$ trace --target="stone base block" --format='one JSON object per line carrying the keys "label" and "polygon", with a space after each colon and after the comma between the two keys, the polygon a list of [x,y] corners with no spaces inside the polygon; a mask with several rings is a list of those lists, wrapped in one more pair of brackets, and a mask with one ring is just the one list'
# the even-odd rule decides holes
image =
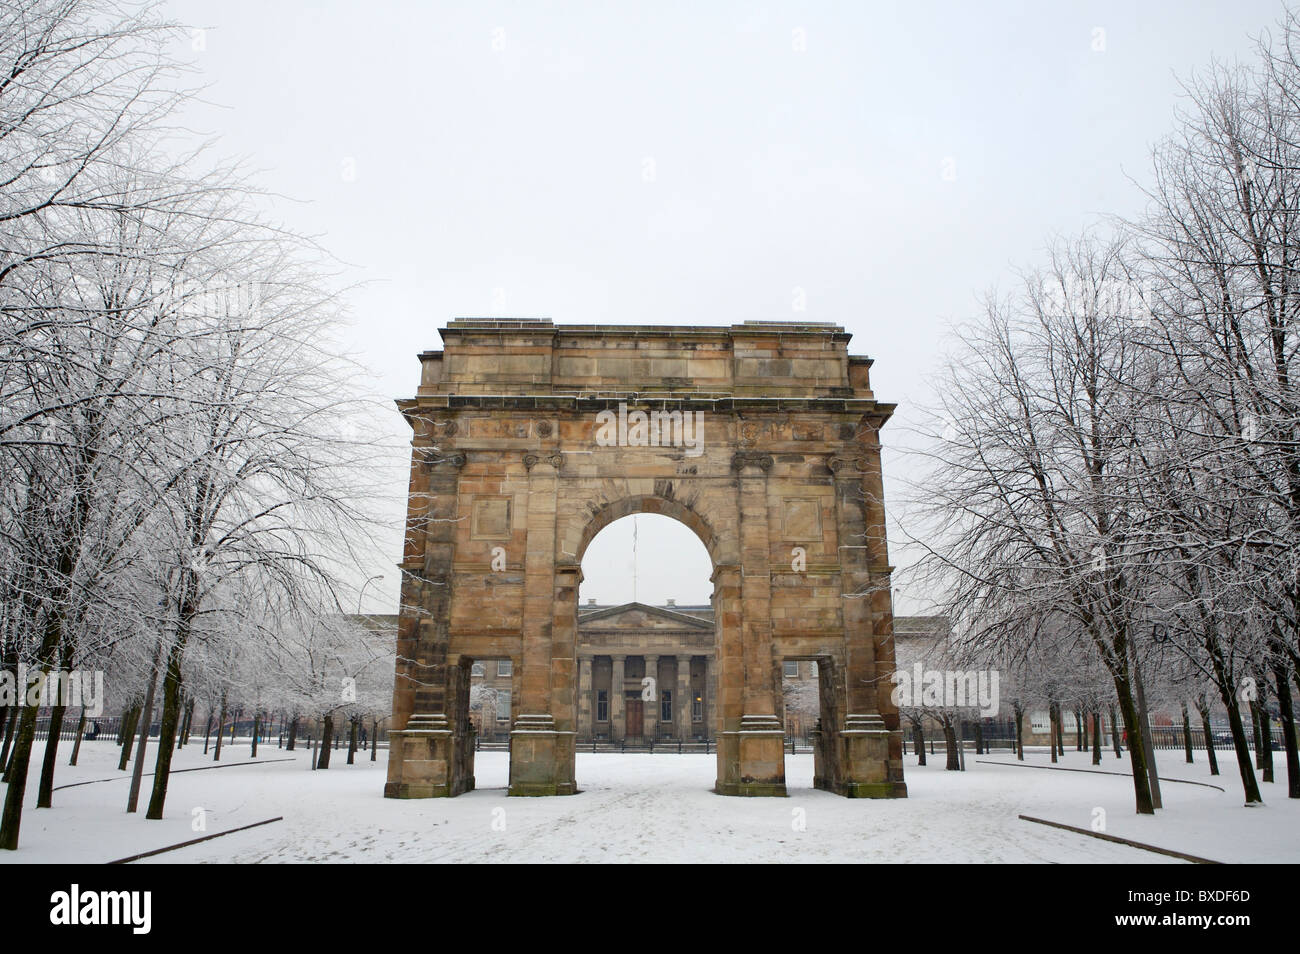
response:
{"label": "stone base block", "polygon": [[842,755],[842,770],[838,779],[829,777],[823,779],[819,787],[849,797],[890,798],[906,796],[906,786],[902,778],[901,762],[890,760],[891,736],[899,734],[888,731],[879,713],[849,714],[845,721],[845,728],[838,733]]}
{"label": "stone base block", "polygon": [[384,790],[385,798],[419,798],[452,797],[474,788],[472,739],[452,732],[444,715],[414,715],[408,722],[406,729],[389,733],[389,750],[388,776]]}
{"label": "stone base block", "polygon": [[717,742],[718,774],[714,790],[717,794],[736,796],[786,796],[784,761],[784,731],[777,717],[772,715],[742,716],[740,727],[734,731],[724,731],[719,734]]}
{"label": "stone base block", "polygon": [[544,715],[520,715],[511,734],[510,773],[508,796],[538,796],[571,795],[578,793],[575,776],[575,758],[576,732],[556,730],[553,717]]}

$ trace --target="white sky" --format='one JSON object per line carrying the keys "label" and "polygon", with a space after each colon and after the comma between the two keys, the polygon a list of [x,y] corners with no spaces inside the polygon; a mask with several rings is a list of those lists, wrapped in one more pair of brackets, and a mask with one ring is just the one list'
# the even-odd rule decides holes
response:
{"label": "white sky", "polygon": [[[419,351],[441,346],[436,329],[455,315],[534,315],[565,323],[728,324],[754,318],[834,321],[855,334],[851,350],[873,356],[876,397],[901,404],[896,426],[905,428],[909,406],[924,403],[945,327],[972,314],[978,294],[1034,259],[1049,233],[1072,233],[1103,215],[1138,212],[1149,144],[1171,128],[1180,76],[1218,57],[1250,58],[1249,36],[1276,20],[1283,8],[1274,0],[1010,3],[517,3],[271,2],[172,0],[171,16],[206,29],[184,53],[207,88],[186,123],[218,138],[217,153],[245,157],[264,187],[288,197],[277,209],[286,224],[315,235],[350,267],[345,279],[368,284],[350,294],[355,354],[375,372],[374,391],[389,398],[414,393]],[[391,561],[373,569],[387,578],[367,591],[368,610],[395,606],[401,513],[395,510]],[[678,544],[656,543],[644,517],[639,551],[675,567]],[[641,598],[699,600],[695,589],[666,578]],[[583,598],[631,599],[631,590],[596,592],[590,568]],[[887,456],[889,498],[908,464]],[[624,520],[601,535],[624,533],[624,562],[631,556]],[[795,289],[804,289],[807,311],[793,311]],[[395,411],[383,425],[405,438]]]}

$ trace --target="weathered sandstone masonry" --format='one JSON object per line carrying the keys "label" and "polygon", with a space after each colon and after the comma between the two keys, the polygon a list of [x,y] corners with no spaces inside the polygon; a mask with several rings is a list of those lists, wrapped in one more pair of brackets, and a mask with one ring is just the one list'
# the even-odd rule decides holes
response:
{"label": "weathered sandstone masonry", "polygon": [[[387,797],[453,796],[473,788],[473,735],[468,715],[470,668],[479,659],[513,662],[510,795],[559,795],[576,793],[575,740],[579,724],[577,601],[583,553],[596,533],[615,519],[638,512],[661,513],[683,522],[699,536],[713,560],[714,643],[713,706],[717,745],[717,793],[729,795],[785,795],[781,671],[787,658],[818,661],[822,716],[816,738],[815,785],[851,797],[904,797],[899,717],[890,700],[893,647],[890,575],[884,528],[879,433],[894,407],[876,402],[869,385],[870,359],[848,354],[849,334],[835,325],[757,322],[727,327],[557,326],[546,320],[457,319],[441,330],[445,350],[421,354],[422,376],[416,397],[397,403],[414,431],[391,748]],[[623,421],[611,442],[608,421]],[[658,428],[641,425],[655,411]],[[682,425],[697,422],[695,439]],[[610,703],[621,712],[622,691]]]}

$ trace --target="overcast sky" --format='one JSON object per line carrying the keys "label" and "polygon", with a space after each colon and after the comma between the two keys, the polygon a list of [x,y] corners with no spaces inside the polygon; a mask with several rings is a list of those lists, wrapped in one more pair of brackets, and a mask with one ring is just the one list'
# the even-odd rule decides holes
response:
{"label": "overcast sky", "polygon": [[[1217,58],[1250,58],[1250,36],[1279,18],[1278,2],[824,3],[521,3],[269,2],[173,0],[171,15],[203,29],[184,51],[206,88],[187,125],[218,138],[219,154],[245,157],[263,186],[287,197],[276,209],[286,224],[319,236],[362,286],[350,295],[355,353],[374,371],[374,391],[391,398],[414,393],[418,351],[441,347],[437,329],[456,315],[545,315],[560,323],[730,324],[753,318],[836,321],[854,334],[851,351],[872,356],[876,397],[899,403],[898,426],[929,397],[926,382],[948,323],[971,316],[979,294],[1035,260],[1047,236],[1140,210],[1150,143],[1171,129],[1180,76]],[[670,541],[644,516],[639,522],[639,598],[707,602],[709,566],[701,548]],[[583,598],[630,600],[630,534],[623,521],[606,529],[588,556]],[[395,605],[397,573],[388,562],[366,601],[373,612]],[[889,497],[908,464],[887,456]],[[400,555],[400,513],[395,512],[391,557]],[[394,411],[385,426],[404,438],[404,426]]]}

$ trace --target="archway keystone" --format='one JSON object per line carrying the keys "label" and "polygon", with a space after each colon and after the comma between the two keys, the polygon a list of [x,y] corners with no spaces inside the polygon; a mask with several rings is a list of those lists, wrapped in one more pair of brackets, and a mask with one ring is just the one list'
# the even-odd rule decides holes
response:
{"label": "archway keystone", "polygon": [[869,385],[870,359],[848,354],[849,333],[830,324],[755,322],[727,327],[557,326],[546,320],[455,319],[441,331],[445,350],[421,354],[422,381],[415,397],[397,403],[414,431],[412,459],[387,797],[453,796],[473,788],[473,728],[468,718],[467,672],[473,659],[507,658],[516,662],[509,794],[556,795],[576,793],[575,741],[588,684],[577,661],[577,601],[583,551],[600,528],[629,513],[654,512],[681,520],[701,538],[713,562],[716,674],[717,792],[729,795],[785,795],[780,660],[791,657],[822,659],[823,717],[816,736],[816,786],[850,797],[904,797],[899,716],[890,699],[893,637],[878,435],[894,406],[876,402]]}

